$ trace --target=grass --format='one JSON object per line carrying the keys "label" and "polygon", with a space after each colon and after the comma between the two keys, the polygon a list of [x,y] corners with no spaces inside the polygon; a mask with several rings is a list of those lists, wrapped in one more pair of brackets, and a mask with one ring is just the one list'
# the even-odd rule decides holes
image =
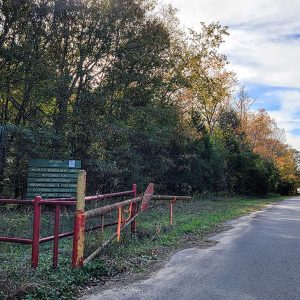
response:
{"label": "grass", "polygon": [[[39,268],[36,270],[30,269],[30,263],[31,247],[27,245],[20,245],[0,242],[0,299],[70,299],[75,298],[76,294],[87,286],[98,282],[107,277],[112,277],[125,272],[132,272],[136,273],[143,272],[152,266],[154,262],[164,258],[173,251],[187,246],[189,242],[199,242],[218,229],[223,222],[262,209],[265,205],[282,199],[282,197],[256,198],[231,197],[203,197],[199,196],[188,202],[177,202],[174,206],[174,225],[169,225],[169,208],[168,203],[164,202],[153,203],[149,210],[145,213],[141,214],[137,220],[138,232],[136,236],[131,237],[128,231],[124,233],[120,243],[113,242],[92,262],[82,269],[74,270],[70,268],[72,243],[72,238],[60,239],[59,267],[56,271],[51,268],[52,252],[52,243],[41,244]],[[31,237],[31,218],[32,212],[29,208],[11,207],[0,207],[0,214],[1,218],[0,229],[1,235]],[[86,239],[86,253],[90,253],[94,249],[111,233],[113,229],[105,230],[105,236],[100,236],[99,232],[87,234]],[[53,211],[45,209],[43,213],[42,227],[43,229],[42,236],[51,235],[53,223]],[[61,227],[63,231],[71,230],[73,222],[73,211],[64,209]],[[93,220],[94,223],[100,220]],[[115,218],[115,214],[110,217]]]}

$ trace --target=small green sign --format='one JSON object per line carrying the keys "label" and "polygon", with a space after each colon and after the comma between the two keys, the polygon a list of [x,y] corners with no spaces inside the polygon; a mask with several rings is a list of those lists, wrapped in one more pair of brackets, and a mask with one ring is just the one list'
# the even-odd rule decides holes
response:
{"label": "small green sign", "polygon": [[76,196],[77,182],[77,173],[81,168],[81,161],[75,160],[62,160],[30,159],[28,171],[29,169],[27,184],[27,193],[26,198],[31,199],[38,195],[39,195],[43,198],[67,198]]}
{"label": "small green sign", "polygon": [[29,178],[62,178],[77,179],[77,172],[75,173],[45,173],[43,172],[39,173],[33,172],[29,172],[28,175]]}
{"label": "small green sign", "polygon": [[78,169],[72,168],[71,169],[67,168],[49,168],[33,167],[29,167],[29,171],[32,172],[43,172],[60,173],[77,173]]}
{"label": "small green sign", "polygon": [[63,183],[58,183],[50,182],[45,183],[45,182],[40,183],[32,182],[28,182],[28,187],[42,187],[61,188],[75,188],[75,190],[77,186],[75,182],[75,184]]}
{"label": "small green sign", "polygon": [[[62,183],[75,183],[76,185],[77,179],[76,177],[72,178],[67,178],[55,177],[55,176],[47,178],[46,176],[44,177],[39,178],[37,177],[28,177],[28,184],[31,183],[57,183],[55,182]],[[78,174],[74,174],[75,176]]]}
{"label": "small green sign", "polygon": [[56,198],[65,198],[76,197],[76,193],[49,193],[42,192],[38,193],[27,193],[27,199],[32,199],[37,195],[41,196],[43,199]]}
{"label": "small green sign", "polygon": [[53,160],[39,159],[29,160],[29,167],[35,167],[42,168],[40,167],[53,168],[67,168],[80,169],[81,167],[81,161],[77,160]]}
{"label": "small green sign", "polygon": [[71,192],[75,193],[76,191],[76,187],[74,188],[53,188],[35,187],[28,187],[27,190],[28,193],[34,193],[45,192],[50,193],[55,191],[56,192],[67,193]]}

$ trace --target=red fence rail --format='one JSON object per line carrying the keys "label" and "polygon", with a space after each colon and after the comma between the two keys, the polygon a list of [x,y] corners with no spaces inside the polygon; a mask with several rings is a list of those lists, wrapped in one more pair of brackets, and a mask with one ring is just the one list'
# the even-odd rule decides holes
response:
{"label": "red fence rail", "polygon": [[[131,224],[131,232],[135,233],[136,230],[135,221],[139,213],[145,212],[149,207],[150,199],[161,200],[170,200],[170,222],[172,225],[173,219],[173,205],[177,199],[180,200],[190,200],[192,197],[184,196],[154,196],[154,184],[150,183],[142,197],[135,197],[131,199],[112,204],[86,211],[85,210],[85,199],[84,195],[85,185],[85,181],[84,174],[82,174],[81,182],[77,199],[77,203],[74,229],[72,265],[75,269],[88,263],[100,253],[103,248],[116,238],[120,242],[121,232],[123,230]],[[116,231],[92,253],[84,260],[85,236],[85,232],[86,220],[99,217],[103,218],[105,214],[112,212],[112,211],[117,210],[117,223]],[[125,207],[129,207],[128,210],[129,215],[127,219],[124,216]]]}
{"label": "red fence rail", "polygon": [[[32,249],[31,262],[32,268],[38,268],[40,244],[53,241],[53,259],[52,264],[55,269],[58,265],[59,239],[67,237],[73,236],[72,266],[76,268],[82,266],[90,261],[110,242],[114,239],[120,240],[121,231],[130,225],[132,234],[136,232],[136,219],[138,215],[148,209],[150,200],[167,200],[170,204],[170,222],[172,225],[173,219],[173,204],[178,200],[190,200],[192,197],[184,196],[169,196],[153,195],[154,191],[154,186],[151,182],[142,197],[137,197],[137,185],[134,183],[131,190],[91,196],[85,196],[86,176],[86,172],[82,170],[78,171],[77,186],[77,198],[59,198],[44,200],[41,196],[37,196],[32,200],[6,199],[0,199],[0,205],[7,205],[11,204],[33,206],[33,212],[32,238],[12,237],[0,236],[0,242],[7,242],[23,244],[30,244]],[[103,233],[104,228],[116,225],[116,232],[105,242],[88,257],[84,261],[84,242],[85,232],[92,231],[101,228]],[[42,206],[50,206],[54,207],[54,227],[52,236],[41,237],[41,224]],[[74,222],[73,231],[60,233],[61,207],[69,207],[76,206],[76,212]],[[112,204],[85,211],[85,204],[88,202],[98,201],[123,196],[133,196],[133,198]],[[117,221],[104,224],[104,215],[116,209],[118,213]],[[86,225],[86,220],[95,217],[101,217],[101,224],[87,228]],[[128,210],[129,216],[125,219],[124,214],[125,207],[129,207]]]}
{"label": "red fence rail", "polygon": [[[31,244],[32,251],[31,260],[31,264],[32,268],[37,268],[39,260],[39,248],[41,243],[49,242],[53,240],[53,267],[57,269],[58,263],[59,243],[59,239],[74,235],[74,230],[76,233],[76,226],[73,231],[60,233],[60,227],[61,207],[68,206],[76,206],[76,198],[58,198],[47,200],[42,199],[40,196],[36,196],[34,200],[6,199],[0,199],[0,205],[25,205],[33,207],[33,214],[32,237],[31,239],[19,237],[14,237],[0,236],[0,242],[6,242],[24,244]],[[40,237],[41,227],[41,206],[54,206],[55,211],[54,218],[54,228],[52,236]],[[122,196],[136,196],[137,190],[136,184],[133,184],[132,190],[111,193],[84,197],[85,202],[97,201]],[[101,225],[97,226],[94,226],[90,228],[85,228],[85,231],[90,231],[98,229]],[[107,224],[105,227],[116,225],[116,221],[115,223]]]}

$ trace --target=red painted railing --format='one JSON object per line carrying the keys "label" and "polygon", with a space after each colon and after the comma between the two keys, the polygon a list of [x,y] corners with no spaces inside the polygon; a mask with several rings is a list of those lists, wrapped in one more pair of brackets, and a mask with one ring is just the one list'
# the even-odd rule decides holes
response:
{"label": "red painted railing", "polygon": [[[58,261],[59,239],[74,235],[74,230],[76,233],[76,227],[73,231],[60,233],[60,228],[61,206],[76,206],[76,198],[59,198],[44,200],[40,196],[36,196],[34,200],[6,199],[0,199],[0,205],[10,205],[8,204],[33,206],[33,215],[32,238],[30,239],[18,237],[12,237],[0,236],[0,242],[7,242],[23,244],[31,244],[32,249],[31,264],[32,268],[37,268],[39,260],[39,248],[41,243],[49,242],[53,240],[53,267],[57,269]],[[53,236],[49,236],[41,238],[40,236],[41,226],[41,206],[54,206],[55,210],[54,221],[54,229]],[[134,184],[132,190],[118,192],[112,193],[85,197],[85,202],[100,201],[98,200],[110,199],[115,197],[135,195],[137,190],[136,184]],[[95,230],[101,227],[101,225],[97,226],[94,226],[90,228],[86,228],[85,231],[90,231]],[[116,225],[118,223],[115,222],[105,225],[105,227]]]}
{"label": "red painted railing", "polygon": [[[154,191],[154,184],[150,183],[144,193],[143,196],[137,197],[136,192],[136,186],[134,185],[133,190],[135,190],[134,198],[97,208],[85,211],[85,198],[84,194],[85,186],[85,175],[83,172],[82,175],[80,193],[77,192],[77,202],[74,229],[73,245],[72,266],[75,268],[81,267],[89,262],[93,259],[111,242],[115,239],[119,242],[121,238],[121,231],[130,225],[131,225],[131,233],[136,233],[136,228],[135,221],[139,214],[148,211],[150,200],[166,200],[170,202],[170,224],[173,224],[173,204],[178,200],[189,200],[192,198],[188,196],[169,196],[153,195]],[[86,221],[92,218],[97,218],[101,217],[103,227],[105,225],[103,221],[105,215],[110,213],[113,211],[117,211],[117,221],[113,223],[116,224],[116,230],[112,235],[87,257],[84,260]],[[128,213],[128,217],[124,217],[125,208],[129,208],[125,212]]]}
{"label": "red painted railing", "polygon": [[[137,187],[134,183],[131,190],[92,196],[85,196],[86,172],[82,170],[78,172],[77,187],[77,198],[58,198],[45,200],[40,196],[36,196],[34,200],[4,199],[0,199],[0,206],[9,204],[26,205],[33,207],[33,215],[32,238],[10,237],[0,236],[0,242],[7,242],[25,244],[31,244],[32,251],[31,262],[32,268],[37,268],[39,261],[39,248],[41,243],[53,241],[53,267],[57,269],[58,263],[59,243],[59,239],[71,236],[73,236],[72,266],[76,268],[81,266],[90,261],[110,242],[115,238],[120,241],[121,231],[131,224],[131,233],[136,233],[136,219],[138,215],[148,209],[150,200],[167,200],[170,204],[170,222],[172,225],[173,219],[173,205],[176,200],[188,200],[192,197],[184,196],[167,196],[153,195],[154,190],[154,186],[151,182],[142,197],[137,197]],[[84,261],[84,244],[85,232],[92,231],[101,228],[103,233],[104,228],[116,225],[116,232],[96,250],[88,257]],[[54,219],[54,227],[52,236],[40,237],[41,233],[41,222],[42,206],[51,206],[55,208]],[[73,231],[60,233],[60,229],[61,207],[65,206],[76,207]],[[85,204],[89,202],[98,201],[123,196],[133,196],[133,198],[109,205],[104,206],[85,211]],[[116,209],[118,213],[117,221],[104,224],[104,215]],[[86,220],[95,217],[101,217],[101,224],[86,228]],[[128,218],[124,217],[125,207],[128,207]]]}

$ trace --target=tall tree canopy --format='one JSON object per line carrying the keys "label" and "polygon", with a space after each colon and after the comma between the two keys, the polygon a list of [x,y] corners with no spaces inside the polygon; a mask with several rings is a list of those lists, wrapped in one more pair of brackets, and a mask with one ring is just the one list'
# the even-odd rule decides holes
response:
{"label": "tall tree canopy", "polygon": [[219,50],[229,30],[217,23],[209,24],[201,23],[201,31],[186,33],[179,28],[175,10],[170,7],[159,8],[153,0],[1,0],[0,5],[0,111],[1,139],[0,190],[2,195],[10,197],[23,197],[26,190],[27,162],[29,158],[80,158],[89,175],[89,192],[104,191],[119,188],[135,181],[142,185],[151,180],[155,181],[160,189],[182,191],[226,190],[241,193],[267,193],[275,190],[286,181],[292,182],[289,192],[294,189],[297,176],[295,154],[280,138],[281,132],[265,112],[252,113],[249,109],[246,95],[238,110],[234,105],[234,91],[237,86],[236,75],[228,69],[229,61]]}

